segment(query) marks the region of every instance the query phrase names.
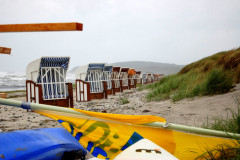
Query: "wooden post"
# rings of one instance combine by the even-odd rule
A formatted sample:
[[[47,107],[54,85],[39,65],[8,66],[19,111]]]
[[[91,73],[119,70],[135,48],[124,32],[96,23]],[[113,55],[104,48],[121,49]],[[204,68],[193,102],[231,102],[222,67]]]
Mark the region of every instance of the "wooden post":
[[[138,79],[134,79],[134,88],[136,88],[137,80]]]
[[[116,81],[112,80],[112,94],[115,95],[115,82]]]
[[[68,98],[70,102],[70,106],[68,107],[73,108],[73,92],[72,83],[67,83],[68,87],[69,98],[68,96]]]
[[[39,93],[39,104],[43,104],[43,96],[42,89],[42,85],[38,84],[37,87],[38,85]]]
[[[103,85],[104,92],[103,90],[104,94],[104,98],[107,99],[108,98],[107,91],[107,82],[106,81],[102,81]]]
[[[28,102],[28,87],[27,82],[29,81],[26,81],[26,102]]]
[[[123,92],[122,79],[118,80],[120,81],[120,92]]]
[[[87,92],[87,101],[90,101],[91,100],[90,95],[90,83],[89,82],[85,82],[87,85],[87,91],[84,92]]]

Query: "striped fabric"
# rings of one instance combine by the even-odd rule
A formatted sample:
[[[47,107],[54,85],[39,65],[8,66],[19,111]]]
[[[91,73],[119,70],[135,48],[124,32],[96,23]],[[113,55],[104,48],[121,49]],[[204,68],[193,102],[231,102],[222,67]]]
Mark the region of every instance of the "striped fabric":
[[[88,71],[86,79],[87,80],[85,81],[90,83],[90,91],[91,93],[98,92],[103,92],[103,85],[101,80],[102,76],[102,71],[96,70],[91,70],[89,71]]]
[[[143,74],[142,76],[142,80],[144,83],[147,82],[147,74]]]
[[[113,68],[113,66],[105,66],[103,70],[102,81],[106,81],[107,83],[107,89],[112,89],[111,75]]]
[[[37,81],[39,83],[41,83],[41,68],[44,67],[62,67],[67,70],[69,62],[69,57],[61,57],[57,58],[51,57],[44,57],[46,58],[41,58],[40,66],[39,71],[39,75]],[[54,79],[56,78],[52,77],[53,78],[53,82],[56,80]],[[44,73],[43,74],[44,76]]]
[[[106,64],[89,64],[89,66],[88,70],[91,69],[99,69],[97,68],[102,69],[103,69],[105,65]]]
[[[107,71],[111,73],[113,69],[113,66],[105,66],[103,70],[103,71]]]
[[[40,63],[39,74],[37,79],[37,83],[42,85],[43,95],[44,99],[59,99],[64,98],[64,99],[68,96],[68,92],[65,79],[66,79],[66,74],[68,67],[70,58],[68,57],[60,57],[56,58],[52,57],[42,57]]]
[[[40,68],[43,67],[62,67],[66,69],[68,68],[69,61],[69,57],[62,57],[56,58],[50,57],[52,58],[46,57],[44,58],[42,58],[40,64]]]
[[[92,93],[96,93],[103,92],[103,85],[101,80],[102,76],[102,72],[105,65],[106,64],[100,63],[96,64],[89,64],[89,65],[86,78],[85,81],[90,83],[90,92]]]

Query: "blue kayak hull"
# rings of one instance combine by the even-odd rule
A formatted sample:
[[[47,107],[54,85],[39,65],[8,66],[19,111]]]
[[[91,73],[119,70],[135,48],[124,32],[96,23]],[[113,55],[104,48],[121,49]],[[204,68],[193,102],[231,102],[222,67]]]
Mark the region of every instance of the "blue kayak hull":
[[[3,133],[0,133],[0,159],[35,159],[33,160],[42,159],[54,159],[58,160],[62,159],[64,152],[68,152],[73,151],[82,150],[85,156],[87,152],[80,144],[67,130],[60,128],[44,128],[42,129],[23,130]]]

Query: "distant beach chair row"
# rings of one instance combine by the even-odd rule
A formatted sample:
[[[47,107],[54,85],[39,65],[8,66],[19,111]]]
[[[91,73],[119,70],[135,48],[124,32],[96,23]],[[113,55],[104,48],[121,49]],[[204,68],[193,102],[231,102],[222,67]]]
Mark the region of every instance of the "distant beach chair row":
[[[108,95],[114,95],[118,92],[123,92],[123,90],[129,90],[136,87],[137,84],[147,84],[152,83],[161,79],[165,75],[161,74],[155,74],[141,73],[141,71],[135,71],[135,69],[124,67],[119,67],[107,65],[104,63],[90,63],[83,66],[78,67],[75,72],[76,84],[76,101],[86,102],[95,99],[99,99],[108,98]],[[66,78],[70,57],[42,57],[28,64],[26,71],[26,92],[27,102],[31,102],[36,103],[52,105],[66,107],[73,107],[73,92],[72,83],[67,83]]]

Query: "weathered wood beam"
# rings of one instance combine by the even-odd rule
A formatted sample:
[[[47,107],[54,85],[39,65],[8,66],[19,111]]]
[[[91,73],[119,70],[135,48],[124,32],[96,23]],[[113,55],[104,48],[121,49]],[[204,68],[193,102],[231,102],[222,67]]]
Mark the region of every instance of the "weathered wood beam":
[[[83,29],[83,24],[81,23],[77,23],[73,22],[75,23],[47,23],[29,24],[8,24],[0,25],[0,32],[31,32],[48,31],[82,31]]]
[[[11,52],[11,48],[1,47],[0,48],[0,53],[3,54],[10,54]]]

